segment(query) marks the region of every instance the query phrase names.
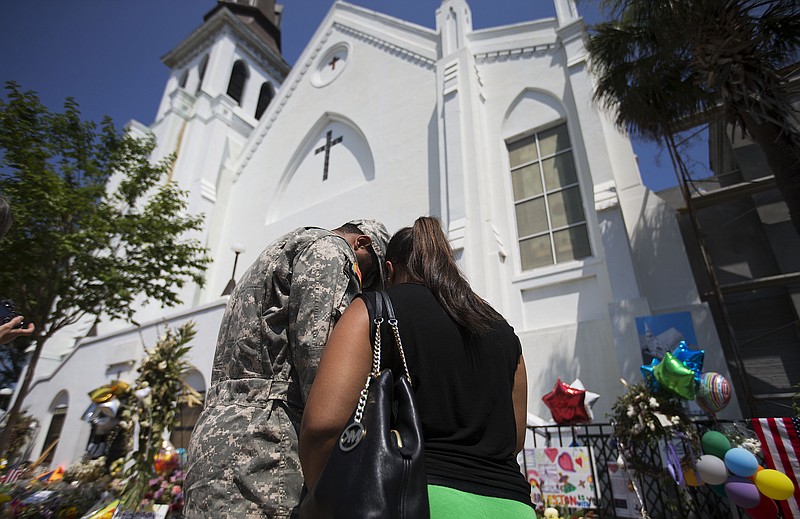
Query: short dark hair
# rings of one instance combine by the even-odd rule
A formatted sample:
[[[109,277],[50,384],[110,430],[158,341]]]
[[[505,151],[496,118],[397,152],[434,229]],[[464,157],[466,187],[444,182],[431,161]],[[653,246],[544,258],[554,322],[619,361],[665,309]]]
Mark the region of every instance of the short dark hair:
[[[13,216],[10,205],[6,199],[0,194],[0,239],[4,238],[11,226],[13,222]]]

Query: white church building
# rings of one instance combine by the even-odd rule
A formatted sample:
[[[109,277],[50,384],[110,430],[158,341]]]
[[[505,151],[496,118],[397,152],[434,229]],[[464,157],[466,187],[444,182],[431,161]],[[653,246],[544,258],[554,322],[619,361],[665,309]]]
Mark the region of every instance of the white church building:
[[[271,0],[219,1],[196,30],[162,59],[171,71],[152,126],[131,122],[132,132],[155,132],[159,145],[157,158],[177,154],[171,177],[190,193],[190,211],[206,215],[201,238],[213,257],[204,286],[184,289],[182,306],[168,309],[144,305],[135,317],[139,325],[100,321],[94,334],[86,336],[92,323],[61,338],[44,358],[23,407],[40,425],[28,457],[36,460],[52,439],[60,438],[48,461],[65,466],[82,457],[91,429],[81,418],[90,403],[87,392],[117,378],[132,383],[145,346],[152,347],[164,329],[194,320],[198,331],[189,357],[194,369],[186,381],[202,392],[208,387],[218,328],[228,298],[222,295],[238,258],[239,275],[276,236],[301,225],[333,228],[352,218],[378,218],[392,233],[423,214],[440,217],[463,270],[475,289],[508,319],[521,339],[528,371],[528,412],[549,420],[550,414],[541,399],[560,378],[567,383],[579,377],[587,389],[600,395],[593,412],[600,422],[623,389],[619,378],[639,382],[642,359],[635,319],[646,316],[689,311],[699,344],[706,352],[705,368],[730,377],[708,306],[700,301],[673,210],[643,185],[630,141],[592,101],[593,79],[588,70],[585,25],[572,0],[555,0],[556,17],[473,31],[467,0],[443,0],[435,13],[435,30],[342,2],[335,3],[292,68],[279,53],[281,9]],[[731,417],[740,413],[733,404],[726,411]]]

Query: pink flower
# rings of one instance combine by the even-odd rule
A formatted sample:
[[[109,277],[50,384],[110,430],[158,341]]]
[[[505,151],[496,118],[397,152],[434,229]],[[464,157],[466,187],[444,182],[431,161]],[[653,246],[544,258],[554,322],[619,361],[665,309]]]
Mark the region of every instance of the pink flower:
[[[182,488],[178,485],[174,485],[172,488],[172,492],[173,494],[177,494],[181,492]]]

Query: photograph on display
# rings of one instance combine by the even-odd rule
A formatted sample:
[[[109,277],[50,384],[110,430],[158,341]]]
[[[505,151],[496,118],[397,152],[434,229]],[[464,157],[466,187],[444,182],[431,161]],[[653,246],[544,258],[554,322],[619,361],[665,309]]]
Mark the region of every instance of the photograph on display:
[[[661,360],[667,352],[673,352],[680,342],[685,342],[689,349],[699,349],[698,344],[690,312],[674,313],[640,317],[636,317],[636,325],[642,356],[643,364],[650,364],[654,358]]]

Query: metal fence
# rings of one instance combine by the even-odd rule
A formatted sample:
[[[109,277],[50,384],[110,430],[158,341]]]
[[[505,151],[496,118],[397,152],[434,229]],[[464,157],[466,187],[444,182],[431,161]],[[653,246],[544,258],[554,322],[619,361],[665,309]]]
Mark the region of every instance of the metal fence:
[[[534,447],[561,447],[580,446],[589,448],[593,474],[596,478],[597,506],[596,513],[598,518],[642,517],[630,512],[624,513],[625,498],[619,495],[615,496],[612,481],[611,469],[617,461],[619,454],[611,425],[606,423],[575,426],[547,426],[527,427],[532,434]],[[653,519],[692,518],[703,519],[748,517],[744,512],[731,505],[726,497],[718,495],[707,485],[697,487],[685,486],[680,488],[665,470],[655,470],[650,473],[634,473],[632,481],[643,501],[648,516]],[[659,446],[633,446],[638,458],[659,469],[663,467],[663,454]],[[709,429],[712,422],[695,422],[701,434]],[[529,456],[523,456],[523,470],[528,473]]]

